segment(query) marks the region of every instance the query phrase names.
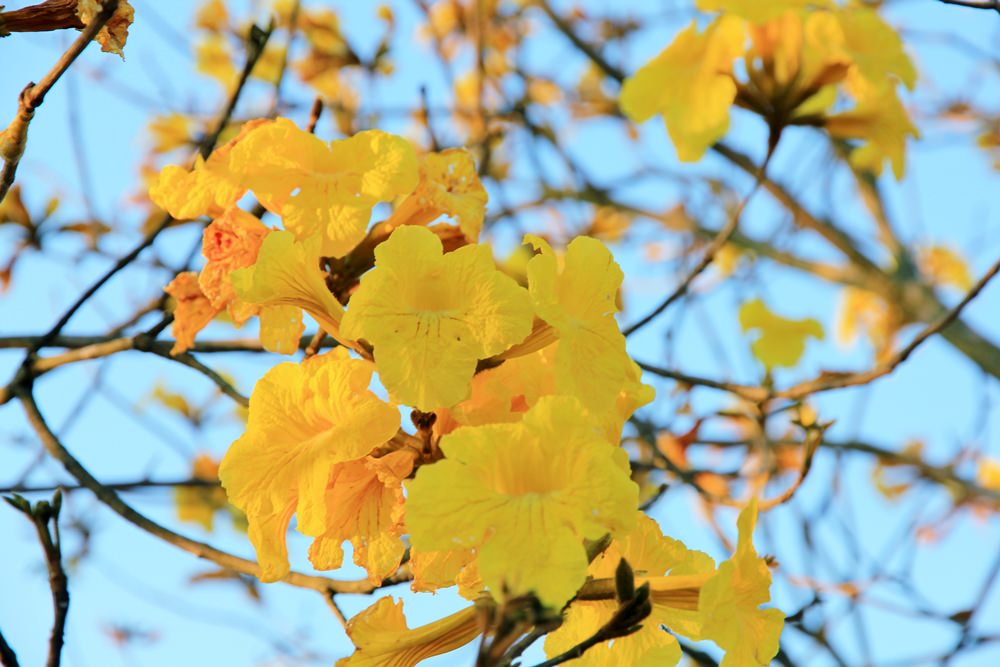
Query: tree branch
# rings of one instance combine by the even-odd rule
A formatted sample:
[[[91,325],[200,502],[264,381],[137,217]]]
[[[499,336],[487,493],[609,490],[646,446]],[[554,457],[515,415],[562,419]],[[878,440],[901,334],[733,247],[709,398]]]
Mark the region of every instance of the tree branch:
[[[30,83],[23,89],[19,97],[17,116],[5,132],[4,141],[0,142],[0,155],[4,160],[4,165],[0,175],[0,202],[4,199],[15,178],[16,173],[27,139],[28,128],[36,110],[43,102],[46,94],[110,19],[118,7],[118,0],[106,0],[101,10],[59,59],[53,67],[38,84]]]

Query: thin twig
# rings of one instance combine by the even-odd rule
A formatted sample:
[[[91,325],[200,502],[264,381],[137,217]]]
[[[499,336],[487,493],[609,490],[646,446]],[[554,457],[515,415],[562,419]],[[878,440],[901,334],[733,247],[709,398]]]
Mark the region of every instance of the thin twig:
[[[53,86],[111,18],[119,4],[119,0],[106,0],[101,10],[64,53],[52,68],[38,84],[30,83],[22,90],[18,102],[18,116],[12,128],[17,125],[19,149],[5,160],[3,169],[0,173],[0,202],[4,199],[14,181],[26,139],[29,125],[36,109],[43,103],[45,96]]]

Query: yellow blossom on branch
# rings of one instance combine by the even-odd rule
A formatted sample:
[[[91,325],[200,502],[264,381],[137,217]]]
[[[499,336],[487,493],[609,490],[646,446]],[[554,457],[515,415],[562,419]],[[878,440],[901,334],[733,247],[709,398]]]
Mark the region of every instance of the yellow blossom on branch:
[[[423,660],[450,652],[470,642],[483,631],[483,621],[474,605],[432,623],[413,629],[407,628],[402,601],[396,603],[389,597],[383,597],[349,621],[346,632],[356,647],[356,651],[352,656],[338,660],[335,667],[413,667]]]
[[[554,396],[541,398],[519,423],[462,428],[442,438],[439,445],[446,459],[419,469],[414,480],[408,484],[407,522],[414,548],[431,551],[476,547],[478,569],[484,583],[498,598],[534,592],[545,606],[558,608],[575,593],[585,579],[588,564],[583,541],[629,530],[634,524],[639,489],[629,478],[627,452],[608,443],[577,400],[571,397]]]
[[[757,555],[752,539],[757,517],[757,503],[754,499],[740,514],[738,520],[738,542],[735,556],[719,565],[717,574],[704,585],[700,593],[698,610],[703,622],[700,638],[709,638],[727,652],[719,667],[761,667],[768,665],[779,649],[779,639],[784,623],[784,614],[780,609],[759,607],[770,600],[771,573],[765,560]]]
[[[257,552],[262,581],[279,581],[289,570],[285,533],[293,514],[297,514],[297,528],[300,533],[319,538],[328,532],[331,516],[326,492],[337,465],[360,460],[394,436],[398,429],[399,415],[396,407],[379,399],[368,388],[374,368],[369,362],[350,358],[342,348],[299,363],[283,363],[274,367],[257,383],[251,396],[246,432],[234,442],[220,464],[219,476],[231,502],[247,514],[249,537]]]
[[[291,120],[280,118],[254,130],[234,148],[232,158],[233,168],[240,173],[243,183],[253,191],[264,206],[281,217],[285,228],[302,240],[318,234],[322,240],[321,251],[324,256],[342,257],[364,238],[374,204],[408,193],[417,185],[417,165],[414,150],[407,140],[379,130],[364,131],[344,140],[327,142],[299,128]]]
[[[278,306],[293,309],[281,311],[281,317],[285,320],[295,319],[301,323],[300,309],[305,310],[334,338],[341,340],[340,328],[344,310],[327,288],[320,265],[319,239],[315,237],[304,242],[298,242],[290,232],[276,231],[268,234],[261,245],[255,261],[251,266],[234,271],[229,274],[235,293],[245,302],[264,307],[263,314]],[[262,335],[265,324],[280,324],[275,320],[262,319]]]
[[[375,247],[375,268],[362,278],[340,327],[344,337],[366,340],[372,344],[380,378],[395,401],[426,411],[451,406],[467,397],[477,361],[499,353],[523,339],[531,330],[532,312],[528,293],[496,268],[488,245],[472,245],[444,254],[440,239],[427,228],[406,226],[395,230],[388,240]]]
[[[202,292],[196,272],[181,272],[163,290],[174,299],[172,331],[175,341],[170,353],[174,355],[182,353],[193,346],[196,334],[211,322],[221,310],[213,305],[208,297]]]
[[[421,158],[419,166],[419,180],[416,188],[393,213],[387,222],[395,226],[404,224],[425,225],[443,215],[455,218],[466,240],[471,243],[477,242],[484,221],[488,196],[478,176],[473,158],[465,149],[449,149],[438,153],[429,153]]]
[[[745,31],[743,21],[723,15],[701,33],[693,22],[664,51],[626,80],[622,88],[620,102],[623,112],[634,121],[642,122],[657,114],[662,114],[681,161],[695,161],[701,158],[707,148],[725,134],[729,126],[729,109],[735,99],[737,91],[733,73],[733,62],[744,50]]]
[[[617,310],[617,293],[623,278],[623,273],[608,249],[600,241],[587,237],[578,237],[569,244],[563,256],[559,258],[546,241],[530,235],[524,239],[540,252],[527,264],[529,289],[537,314],[557,332],[559,345],[555,360],[556,385],[558,392],[578,397],[587,408],[600,413],[615,403],[620,392],[637,379],[625,347],[625,340],[614,317]]]

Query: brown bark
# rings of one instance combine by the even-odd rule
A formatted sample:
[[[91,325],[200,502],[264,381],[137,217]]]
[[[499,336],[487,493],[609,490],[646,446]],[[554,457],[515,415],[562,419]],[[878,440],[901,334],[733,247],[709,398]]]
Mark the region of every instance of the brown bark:
[[[35,32],[48,31],[72,28],[79,29],[85,27],[77,13],[78,0],[49,0],[45,2],[15,10],[0,13],[0,37],[15,32]]]

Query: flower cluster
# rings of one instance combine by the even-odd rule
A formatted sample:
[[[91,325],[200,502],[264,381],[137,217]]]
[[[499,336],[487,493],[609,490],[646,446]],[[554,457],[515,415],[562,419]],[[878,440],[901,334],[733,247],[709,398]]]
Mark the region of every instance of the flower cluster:
[[[200,274],[181,274],[167,289],[177,300],[174,326],[180,352],[192,345],[197,331],[225,309],[234,323],[258,316],[263,345],[290,354],[299,348],[304,310],[340,345],[330,352],[274,366],[260,379],[251,394],[247,427],[222,460],[218,472],[230,502],[245,513],[263,581],[279,581],[290,572],[286,535],[294,515],[298,532],[313,539],[308,558],[319,571],[340,568],[345,541],[375,586],[397,572],[408,551],[414,590],[430,591],[455,584],[469,599],[504,601],[531,596],[554,614],[565,610],[565,623],[546,646],[555,651],[614,611],[616,603],[573,601],[588,580],[604,578],[625,557],[651,582],[655,620],[628,640],[595,649],[593,660],[678,659],[676,642],[659,624],[696,639],[711,638],[728,651],[728,664],[753,665],[774,655],[782,612],[759,609],[769,598],[770,574],[750,543],[755,508],[742,515],[738,553],[720,566],[661,535],[655,523],[638,511],[639,495],[621,439],[624,423],[654,397],[628,353],[615,317],[623,274],[607,247],[595,239],[580,236],[559,252],[539,236],[524,238],[533,253],[521,282],[499,269],[490,246],[479,241],[487,197],[469,154],[455,149],[419,156],[405,139],[375,130],[327,143],[286,119],[249,122],[236,138],[190,169],[167,167],[150,190],[154,202],[178,218],[209,217],[203,249],[206,262]],[[408,630],[401,609],[385,597],[353,620],[348,630],[358,650],[344,665],[412,664],[466,643],[482,632],[482,615],[468,609],[425,627]],[[274,230],[238,206],[249,195],[283,223]],[[371,227],[373,206],[393,201],[393,214]],[[412,408],[417,433],[400,429],[400,406]],[[610,544],[597,558],[587,545]],[[435,224],[444,215],[456,224]]]

